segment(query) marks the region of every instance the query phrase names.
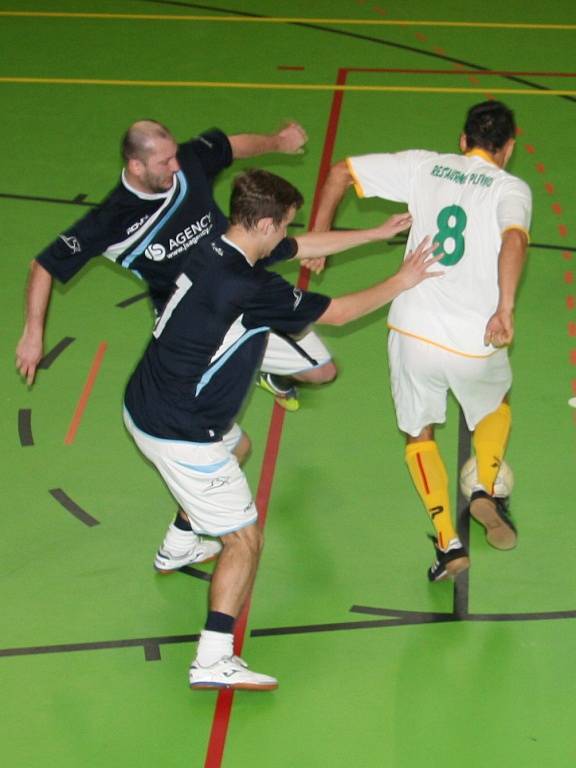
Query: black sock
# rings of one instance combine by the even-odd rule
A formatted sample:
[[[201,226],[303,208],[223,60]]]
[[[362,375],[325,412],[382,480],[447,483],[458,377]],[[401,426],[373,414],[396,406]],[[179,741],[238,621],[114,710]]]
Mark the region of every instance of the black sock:
[[[235,617],[215,611],[209,611],[206,622],[205,627],[206,630],[230,634],[233,633]]]
[[[192,531],[192,527],[188,519],[184,519],[178,512],[174,521],[174,526],[179,529],[185,531]]]

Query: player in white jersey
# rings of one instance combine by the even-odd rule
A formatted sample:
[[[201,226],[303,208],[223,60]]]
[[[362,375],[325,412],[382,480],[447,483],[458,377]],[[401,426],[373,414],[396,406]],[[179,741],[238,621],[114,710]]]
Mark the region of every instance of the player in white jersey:
[[[445,422],[447,393],[450,389],[460,404],[472,434],[478,469],[478,481],[470,501],[470,515],[485,526],[488,542],[499,549],[509,549],[516,545],[517,534],[503,499],[495,497],[493,488],[510,430],[511,418],[506,396],[513,381],[506,348],[513,339],[513,312],[517,288],[525,260],[531,214],[531,193],[526,183],[504,171],[514,148],[516,127],[513,113],[503,103],[488,101],[470,108],[460,140],[461,154],[442,154],[421,150],[350,157],[332,167],[321,195],[316,228],[321,231],[329,228],[339,202],[352,185],[359,197],[378,197],[407,204],[413,219],[406,252],[425,235],[433,236],[445,273],[442,280],[426,281],[394,299],[388,317],[391,382],[398,424],[407,437],[406,460],[410,473],[435,528],[436,561],[427,573],[431,582],[454,576],[469,567],[469,559],[455,529],[450,511],[447,474],[434,437],[434,424]]]

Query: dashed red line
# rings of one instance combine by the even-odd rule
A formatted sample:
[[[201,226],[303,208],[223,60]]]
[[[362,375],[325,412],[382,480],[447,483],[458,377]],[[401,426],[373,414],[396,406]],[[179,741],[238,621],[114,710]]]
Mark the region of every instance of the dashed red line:
[[[576,306],[576,300],[574,296],[570,295],[566,297],[566,305],[568,310],[573,310]]]
[[[574,280],[574,273],[571,271],[566,271],[564,275],[564,280],[566,284],[573,284]]]
[[[567,237],[568,235],[568,227],[564,224],[559,224],[558,227],[558,231],[560,236],[563,237]]]

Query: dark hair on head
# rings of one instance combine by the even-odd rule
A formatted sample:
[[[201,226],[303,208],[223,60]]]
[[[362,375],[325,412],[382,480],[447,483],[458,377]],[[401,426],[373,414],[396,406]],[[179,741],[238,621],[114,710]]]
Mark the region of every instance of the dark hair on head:
[[[133,123],[123,136],[121,142],[121,155],[125,165],[132,157],[141,160],[145,160],[152,150],[154,140],[159,138],[164,139],[174,139],[168,128],[158,121],[148,119],[144,119]]]
[[[276,226],[280,224],[292,207],[298,209],[303,205],[303,198],[300,192],[290,183],[284,179],[269,172],[258,169],[249,169],[234,179],[230,201],[230,220],[232,224],[238,224],[248,229],[255,227],[258,221],[263,218],[271,218]]]
[[[516,126],[514,114],[506,105],[497,101],[486,101],[471,107],[467,114],[464,128],[468,149],[478,147],[493,153],[503,148],[507,141],[516,136]]]

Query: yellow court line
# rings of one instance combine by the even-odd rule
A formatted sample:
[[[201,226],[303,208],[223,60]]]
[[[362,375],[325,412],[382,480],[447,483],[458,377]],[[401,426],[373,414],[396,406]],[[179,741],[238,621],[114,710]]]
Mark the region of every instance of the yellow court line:
[[[403,93],[486,94],[487,92],[495,95],[576,96],[576,90],[549,90],[510,88],[434,87],[416,86],[339,85],[327,84],[252,83],[246,82],[179,81],[117,80],[73,78],[9,77],[0,77],[0,84],[84,85],[180,88],[228,88],[233,89],[319,91],[392,92]]]
[[[548,24],[526,23],[483,22],[415,20],[355,19],[278,17],[216,16],[149,14],[63,12],[10,11],[0,11],[0,17],[51,18],[89,19],[110,20],[149,20],[230,23],[299,24],[318,24],[336,26],[361,25],[372,26],[402,26],[510,29],[545,30],[576,30],[576,24]]]

